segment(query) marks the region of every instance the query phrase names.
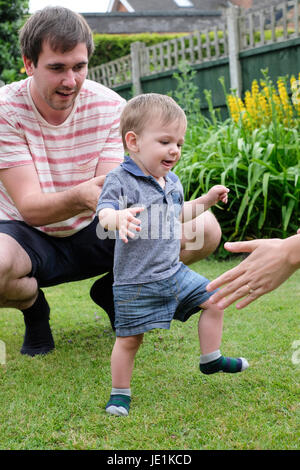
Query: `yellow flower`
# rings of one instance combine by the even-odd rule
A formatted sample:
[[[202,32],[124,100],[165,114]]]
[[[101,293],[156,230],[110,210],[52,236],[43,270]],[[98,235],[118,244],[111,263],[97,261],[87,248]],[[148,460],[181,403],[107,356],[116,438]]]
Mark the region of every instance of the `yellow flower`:
[[[256,125],[257,115],[257,110],[254,98],[250,91],[246,91],[245,96],[245,103],[247,114],[247,125],[250,129],[254,129]]]
[[[300,116],[300,80],[296,80],[296,79],[293,75],[290,80],[290,84],[292,92],[292,102],[296,111],[298,116]]]
[[[244,105],[242,101],[239,97],[231,95],[227,96],[229,108],[232,119],[237,123],[241,117],[241,113],[245,110]]]
[[[253,99],[256,99],[257,95],[258,97],[259,91],[259,86],[257,80],[255,80],[257,79],[253,80],[251,89],[252,93]]]
[[[299,98],[299,103],[291,100],[287,91],[287,87],[284,79],[280,78],[277,81],[277,91],[271,81],[261,80],[259,85],[256,79],[252,81],[251,90],[246,90],[244,98],[244,103],[240,98],[235,95],[227,95],[227,101],[231,117],[235,123],[242,123],[245,128],[249,130],[253,130],[263,125],[269,125],[274,119],[284,123],[288,128],[297,124],[295,117],[300,117],[300,71],[298,81],[292,76],[290,80],[290,84],[292,92],[296,93]]]
[[[272,100],[275,106],[276,117],[275,115],[274,117],[275,119],[278,118],[278,120],[282,120],[283,116],[283,113],[280,99],[278,95],[277,95],[275,91],[273,91],[271,100]]]
[[[269,124],[270,122],[271,113],[270,112],[269,105],[266,98],[263,94],[260,94],[259,97],[259,108],[260,122],[264,124]]]
[[[291,104],[290,106],[289,98],[284,81],[280,78],[279,78],[277,82],[279,95],[283,110],[284,117],[283,121],[286,126],[289,126],[293,117],[293,112]]]

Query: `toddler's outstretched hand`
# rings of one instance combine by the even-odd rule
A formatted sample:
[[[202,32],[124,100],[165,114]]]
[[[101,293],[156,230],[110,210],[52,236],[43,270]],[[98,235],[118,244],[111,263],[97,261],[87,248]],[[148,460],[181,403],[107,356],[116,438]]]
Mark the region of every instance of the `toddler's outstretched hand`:
[[[119,235],[121,239],[124,243],[128,243],[128,237],[134,238],[135,234],[134,232],[137,232],[141,230],[140,226],[141,220],[135,217],[138,213],[144,210],[144,207],[133,207],[126,209],[117,211],[117,227],[119,231]]]
[[[222,185],[215,185],[208,191],[207,195],[206,195],[209,200],[211,204],[211,206],[215,205],[216,203],[220,201],[226,204],[228,201],[228,195],[229,189]]]

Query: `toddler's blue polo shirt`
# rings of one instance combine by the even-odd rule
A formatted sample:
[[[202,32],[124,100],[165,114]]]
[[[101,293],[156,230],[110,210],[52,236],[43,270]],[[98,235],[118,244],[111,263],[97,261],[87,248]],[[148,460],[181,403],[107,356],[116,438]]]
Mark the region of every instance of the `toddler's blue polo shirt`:
[[[152,176],[145,175],[130,157],[126,156],[122,164],[107,175],[97,207],[97,213],[104,208],[110,207],[117,210],[137,206],[142,206],[146,209],[137,215],[141,222],[141,232],[137,232],[135,237],[126,243],[119,239],[118,234],[106,231],[98,224],[97,231],[99,238],[116,238],[114,261],[114,285],[139,284],[168,278],[178,270],[181,264],[179,260],[181,231],[181,225],[178,219],[184,202],[183,189],[178,177],[172,171],[167,174],[164,190]]]

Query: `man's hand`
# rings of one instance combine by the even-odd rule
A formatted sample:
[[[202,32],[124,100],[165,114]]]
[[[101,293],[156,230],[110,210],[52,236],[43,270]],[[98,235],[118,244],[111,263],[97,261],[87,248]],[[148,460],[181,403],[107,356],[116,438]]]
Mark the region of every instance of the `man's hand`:
[[[78,202],[87,208],[85,209],[89,209],[95,212],[100,194],[102,190],[106,175],[101,175],[103,176],[98,176],[91,179],[83,183],[81,183],[76,187],[74,187],[74,193],[77,192]]]

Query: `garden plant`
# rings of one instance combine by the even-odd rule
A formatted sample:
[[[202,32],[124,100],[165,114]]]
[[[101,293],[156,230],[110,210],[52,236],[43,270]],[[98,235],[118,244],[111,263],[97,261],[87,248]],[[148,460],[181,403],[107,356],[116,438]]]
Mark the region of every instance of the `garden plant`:
[[[257,238],[284,237],[294,234],[300,225],[299,201],[300,185],[300,154],[299,147],[300,110],[297,88],[300,82],[294,77],[279,77],[275,85],[269,78],[266,71],[262,71],[261,81],[254,80],[251,89],[246,91],[243,100],[233,92],[228,93],[225,89],[230,117],[225,121],[218,118],[218,111],[213,109],[210,91],[205,92],[210,111],[210,119],[201,114],[199,101],[196,97],[196,89],[192,83],[193,71],[186,69],[176,75],[178,86],[173,96],[186,108],[190,125],[187,132],[181,159],[175,169],[182,181],[187,199],[193,199],[215,184],[225,184],[230,190],[228,207],[217,207],[214,211],[221,224],[223,233],[223,241],[232,241]],[[226,256],[222,247],[219,251],[219,256]],[[221,78],[221,83],[224,88],[224,82]],[[291,88],[295,90],[290,94]]]
[[[8,83],[25,78],[25,71],[18,42],[18,29],[22,26],[26,14],[28,14],[28,0],[0,0],[0,80],[5,83]]]

